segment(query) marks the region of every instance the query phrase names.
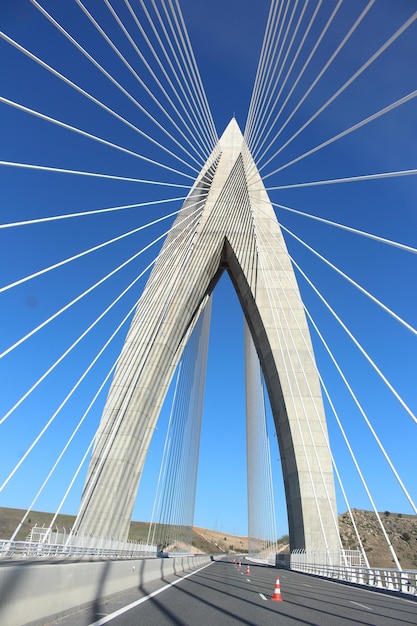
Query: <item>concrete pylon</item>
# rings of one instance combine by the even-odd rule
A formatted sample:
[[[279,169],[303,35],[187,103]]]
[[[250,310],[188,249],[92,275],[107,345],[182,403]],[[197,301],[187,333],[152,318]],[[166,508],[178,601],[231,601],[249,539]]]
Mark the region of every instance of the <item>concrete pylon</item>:
[[[291,549],[337,550],[339,546],[333,475],[320,388],[307,325],[295,277],[282,234],[262,181],[236,121],[232,119],[220,140],[217,151],[211,155],[191,191],[165,242],[139,302],[121,354],[104,410],[89,468],[76,527],[80,532],[123,538],[127,536],[137,490],[148,449],[164,399],[187,338],[201,310],[222,272],[227,270],[236,290],[260,360],[271,404],[280,449],[287,505]]]

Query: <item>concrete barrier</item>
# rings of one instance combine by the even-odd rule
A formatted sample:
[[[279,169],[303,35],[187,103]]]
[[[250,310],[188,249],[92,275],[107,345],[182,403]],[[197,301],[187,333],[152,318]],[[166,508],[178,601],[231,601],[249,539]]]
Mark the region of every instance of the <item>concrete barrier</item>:
[[[39,562],[39,561],[4,563],[0,567],[0,624],[10,626],[18,626],[84,605],[96,602],[112,594],[134,588],[140,589],[146,583],[202,566],[210,561],[210,556],[203,555],[172,558],[121,560]]]

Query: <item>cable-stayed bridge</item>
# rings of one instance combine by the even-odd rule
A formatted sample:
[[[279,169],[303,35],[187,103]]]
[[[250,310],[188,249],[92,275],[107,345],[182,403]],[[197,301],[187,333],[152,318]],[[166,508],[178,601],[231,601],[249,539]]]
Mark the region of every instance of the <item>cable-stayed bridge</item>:
[[[131,516],[154,521],[148,544],[184,550],[195,518],[205,527],[217,501],[226,500],[230,511],[214,513],[233,526],[248,518],[240,533],[252,536],[253,545],[274,550],[277,528],[289,531],[291,548],[317,554],[328,564],[339,564],[342,552],[337,517],[342,512],[358,508],[373,510],[397,571],[401,571],[401,555],[396,552],[380,511],[416,514],[412,461],[415,445],[415,231],[415,95],[413,67],[417,14],[409,4],[325,2],[273,2],[255,15],[249,4],[213,7],[203,21],[200,3],[110,1],[53,3],[24,0],[5,6],[1,16],[2,78],[1,109],[2,131],[2,338],[1,353],[3,392],[1,399],[2,465],[0,505],[26,510],[8,545],[28,526],[31,510],[51,510],[50,534],[59,512],[79,513],[66,547],[87,536],[127,540]],[[362,564],[370,565],[365,543],[357,533],[353,545]],[[238,449],[237,470],[230,467]],[[152,505],[161,464],[156,503]]]

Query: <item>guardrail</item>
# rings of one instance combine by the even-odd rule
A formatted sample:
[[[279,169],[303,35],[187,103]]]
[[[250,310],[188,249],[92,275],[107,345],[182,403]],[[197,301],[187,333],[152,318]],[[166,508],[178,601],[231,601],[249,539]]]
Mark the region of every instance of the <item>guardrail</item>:
[[[296,559],[291,558],[291,570],[343,581],[365,586],[399,592],[417,596],[417,571],[413,570],[404,570],[377,568],[368,568],[360,566],[348,566],[302,562]]]
[[[45,557],[51,558],[58,557],[83,557],[81,556],[116,558],[132,558],[155,557],[157,556],[156,546],[139,543],[126,543],[123,547],[119,546],[121,542],[107,540],[92,542],[97,545],[86,545],[74,543],[69,544],[23,541],[16,541],[0,540],[0,559],[11,559]],[[109,545],[112,543],[116,545]]]

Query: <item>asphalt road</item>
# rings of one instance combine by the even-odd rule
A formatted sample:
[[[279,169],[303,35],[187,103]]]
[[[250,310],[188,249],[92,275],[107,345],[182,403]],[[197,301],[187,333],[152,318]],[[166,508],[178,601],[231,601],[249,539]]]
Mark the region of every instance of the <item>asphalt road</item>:
[[[250,564],[250,573],[247,572],[248,561],[243,561],[241,568],[226,559],[212,563],[185,578],[183,574],[150,584],[144,588],[126,593],[50,623],[57,626],[80,626],[109,624],[113,626],[141,625],[150,626],[219,626],[239,625],[280,626],[310,625],[325,626],[394,626],[417,625],[417,601],[333,582],[285,570]],[[279,579],[282,601],[272,601],[277,575]]]

